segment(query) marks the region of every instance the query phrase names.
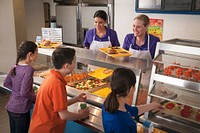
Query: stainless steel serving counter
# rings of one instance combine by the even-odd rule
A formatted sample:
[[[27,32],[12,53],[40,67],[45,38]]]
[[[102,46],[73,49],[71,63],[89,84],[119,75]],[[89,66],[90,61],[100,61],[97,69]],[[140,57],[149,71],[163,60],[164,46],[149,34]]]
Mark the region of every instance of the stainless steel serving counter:
[[[97,66],[102,67],[113,69],[120,68],[118,67],[123,67],[131,69],[136,75],[136,83],[135,87],[136,89],[133,97],[132,104],[135,105],[138,97],[138,93],[139,87],[141,81],[142,73],[148,71],[150,71],[152,67],[152,61],[148,60],[141,59],[132,57],[126,57],[114,58],[107,55],[106,54],[99,51],[97,51],[81,48],[69,46],[67,46],[65,47],[74,48],[76,51],[76,58],[77,62],[86,63],[84,64],[89,64]],[[54,49],[51,49],[39,48],[38,53],[49,56],[52,56]],[[101,98],[100,101],[102,101]],[[103,103],[101,102],[100,102],[101,104]]]
[[[7,75],[6,73],[0,73],[0,87],[1,87],[7,90],[7,91],[11,91],[11,90],[3,86],[3,83]]]
[[[131,69],[136,75],[136,81],[135,92],[133,97],[132,104],[135,105],[137,100],[139,87],[142,75],[143,72],[150,71],[152,66],[152,61],[130,57],[126,57],[114,58],[107,55],[106,54],[99,51],[95,51],[82,48],[75,47],[69,46],[65,46],[67,47],[74,48],[76,51],[76,61],[81,63],[88,64],[111,69],[115,69],[121,67],[123,67]],[[87,101],[86,101],[90,106],[90,115],[89,119],[79,121],[75,121],[77,122],[96,131],[101,132],[103,132],[102,122],[101,113],[101,107],[105,99],[87,92]],[[66,87],[67,91],[69,97],[77,96],[77,95],[83,91],[81,91],[76,89],[68,86]],[[39,48],[38,53],[43,55],[52,56],[54,49],[51,49]],[[73,105],[70,109],[70,110],[75,111],[77,110],[77,105]],[[39,82],[38,81],[37,78],[35,81]]]

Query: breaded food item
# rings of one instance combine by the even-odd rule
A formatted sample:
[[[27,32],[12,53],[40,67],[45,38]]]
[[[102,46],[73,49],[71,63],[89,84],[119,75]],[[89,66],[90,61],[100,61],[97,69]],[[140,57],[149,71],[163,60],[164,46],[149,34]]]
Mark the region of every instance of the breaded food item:
[[[51,41],[49,40],[44,40],[43,43],[44,46],[50,46],[51,45]]]
[[[110,49],[106,52],[109,54],[117,54],[117,51],[114,49]]]

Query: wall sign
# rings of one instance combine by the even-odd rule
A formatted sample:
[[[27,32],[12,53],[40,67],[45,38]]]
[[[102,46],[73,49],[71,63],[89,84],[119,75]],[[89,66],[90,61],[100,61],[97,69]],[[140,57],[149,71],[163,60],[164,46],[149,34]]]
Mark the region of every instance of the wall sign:
[[[157,37],[161,40],[162,40],[163,36],[162,37],[163,33],[163,19],[156,19],[150,18],[150,23],[148,29],[148,33],[153,35]]]
[[[42,39],[46,40],[50,40],[52,42],[62,42],[62,29],[60,28],[42,28]]]

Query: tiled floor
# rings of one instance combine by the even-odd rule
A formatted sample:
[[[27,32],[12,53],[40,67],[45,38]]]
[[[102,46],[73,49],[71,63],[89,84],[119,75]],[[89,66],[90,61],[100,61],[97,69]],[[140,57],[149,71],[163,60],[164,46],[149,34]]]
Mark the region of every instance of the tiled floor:
[[[9,96],[10,94],[2,89],[1,87],[0,89],[0,133],[9,133],[10,131],[9,124],[9,120],[7,112],[5,108],[5,106],[9,98]]]

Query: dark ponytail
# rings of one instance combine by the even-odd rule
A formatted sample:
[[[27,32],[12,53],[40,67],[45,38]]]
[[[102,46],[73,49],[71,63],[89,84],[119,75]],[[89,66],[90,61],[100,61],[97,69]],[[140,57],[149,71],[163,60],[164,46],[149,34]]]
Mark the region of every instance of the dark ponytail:
[[[117,97],[115,91],[112,90],[112,91],[107,97],[104,103],[105,109],[107,111],[111,113],[115,112],[118,108],[119,107],[119,103],[117,99]]]
[[[26,59],[28,53],[30,52],[34,54],[37,48],[37,46],[34,42],[30,41],[25,41],[21,42],[18,48],[16,62],[15,66],[13,68],[10,73],[11,73],[12,76],[15,76],[16,74],[16,66],[18,65],[19,61]]]
[[[111,78],[111,84],[110,82],[112,92],[109,94],[104,103],[105,111],[107,111],[111,113],[115,112],[119,107],[119,102],[117,98],[118,97],[126,97],[130,91],[130,89],[133,85],[134,87],[136,82],[136,77],[133,71],[129,69],[123,68],[119,68],[115,69]]]

